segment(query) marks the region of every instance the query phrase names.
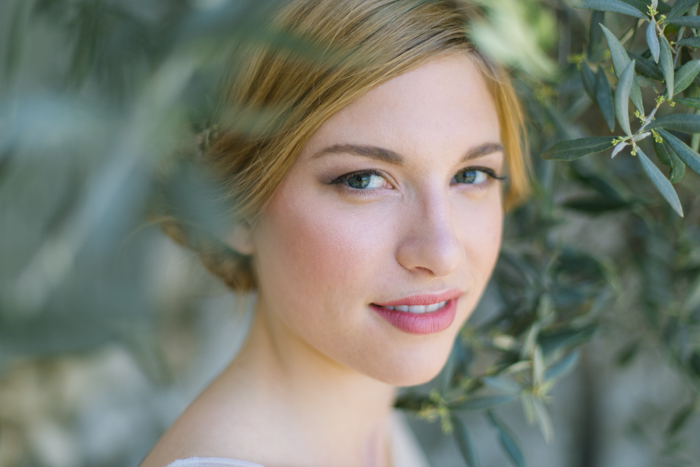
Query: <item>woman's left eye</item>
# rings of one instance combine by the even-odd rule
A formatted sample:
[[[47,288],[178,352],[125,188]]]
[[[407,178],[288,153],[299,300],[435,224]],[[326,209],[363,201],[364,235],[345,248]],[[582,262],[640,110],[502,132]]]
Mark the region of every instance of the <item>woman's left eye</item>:
[[[489,178],[500,180],[504,179],[504,177],[498,177],[492,170],[488,169],[467,168],[459,172],[453,177],[452,182],[454,184],[461,184],[478,185],[488,181]]]

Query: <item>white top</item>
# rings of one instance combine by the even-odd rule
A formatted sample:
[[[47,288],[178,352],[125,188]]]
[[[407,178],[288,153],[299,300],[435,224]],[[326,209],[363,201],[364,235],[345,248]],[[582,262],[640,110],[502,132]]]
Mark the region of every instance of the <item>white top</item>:
[[[431,467],[411,431],[401,411],[393,410],[391,417],[390,445],[393,467]],[[246,461],[223,458],[189,458],[175,461],[166,467],[265,467],[261,465]]]

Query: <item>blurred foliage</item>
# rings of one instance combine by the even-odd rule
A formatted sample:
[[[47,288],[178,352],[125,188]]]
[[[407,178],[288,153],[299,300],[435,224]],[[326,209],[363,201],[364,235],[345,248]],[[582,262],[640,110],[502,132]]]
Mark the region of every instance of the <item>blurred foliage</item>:
[[[492,284],[497,306],[479,325],[464,327],[444,370],[428,394],[420,388],[403,394],[396,406],[440,422],[444,432],[453,434],[467,466],[478,466],[479,453],[459,412],[483,411],[512,465],[526,465],[516,437],[497,414],[497,406],[519,400],[526,418],[551,439],[553,431],[547,407],[553,385],[576,367],[582,345],[600,328],[621,332],[610,323],[624,310],[633,310],[645,319],[619,355],[609,357],[627,365],[644,346],[666,354],[669,367],[682,376],[694,396],[670,417],[658,463],[681,465],[686,426],[700,408],[700,160],[700,77],[697,1],[679,0],[672,4],[645,0],[519,1],[481,2],[486,20],[469,31],[485,52],[511,67],[528,115],[528,145],[534,160],[535,196],[507,219],[504,246]],[[266,41],[314,55],[308,45],[270,30],[260,12],[270,1],[168,0],[17,0],[0,3],[0,378],[10,362],[28,358],[51,362],[118,343],[126,345],[158,385],[170,384],[170,369],[156,338],[163,310],[188,308],[203,282],[182,283],[163,277],[169,261],[158,229],[147,219],[158,203],[168,202],[179,215],[214,232],[227,229],[221,207],[208,202],[207,186],[195,167],[164,162],[176,151],[196,151],[196,136],[205,128],[212,105],[207,96],[232,40]],[[10,421],[0,408],[0,430]],[[612,151],[616,158],[587,154]],[[29,462],[53,466],[38,456]],[[656,154],[660,167],[647,155]]]

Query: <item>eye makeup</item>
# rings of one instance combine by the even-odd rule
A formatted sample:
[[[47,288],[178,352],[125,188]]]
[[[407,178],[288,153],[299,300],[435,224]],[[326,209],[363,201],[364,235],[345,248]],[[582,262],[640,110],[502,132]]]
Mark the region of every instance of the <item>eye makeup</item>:
[[[374,169],[368,169],[366,170],[359,170],[346,173],[337,177],[330,177],[326,178],[325,183],[329,185],[343,186],[355,192],[366,191],[372,191],[381,187],[372,187],[371,178],[378,177],[384,180],[387,185],[389,184],[386,175],[379,171]],[[484,186],[490,181],[502,181],[508,178],[505,176],[499,176],[492,168],[480,167],[467,167],[457,172],[451,181],[450,185]],[[463,181],[459,181],[461,175],[467,174],[472,171],[475,175],[471,177],[467,177]],[[481,181],[474,181],[479,178],[479,174],[483,174],[486,178]]]

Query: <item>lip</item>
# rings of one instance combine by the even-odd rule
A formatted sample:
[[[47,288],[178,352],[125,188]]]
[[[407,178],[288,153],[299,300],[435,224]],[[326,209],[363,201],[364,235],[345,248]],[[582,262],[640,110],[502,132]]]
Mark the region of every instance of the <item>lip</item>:
[[[373,304],[381,307],[398,306],[415,306],[422,305],[426,306],[458,298],[463,292],[457,289],[452,289],[445,292],[434,294],[431,293],[419,294],[384,303],[373,303]]]
[[[421,294],[381,304],[371,304],[370,308],[397,329],[410,334],[426,335],[440,332],[448,328],[453,322],[456,316],[457,304],[461,291],[452,290],[441,294]],[[417,314],[405,311],[393,310],[385,307],[391,306],[410,305],[429,305],[441,302],[446,301],[446,305],[437,311]]]

